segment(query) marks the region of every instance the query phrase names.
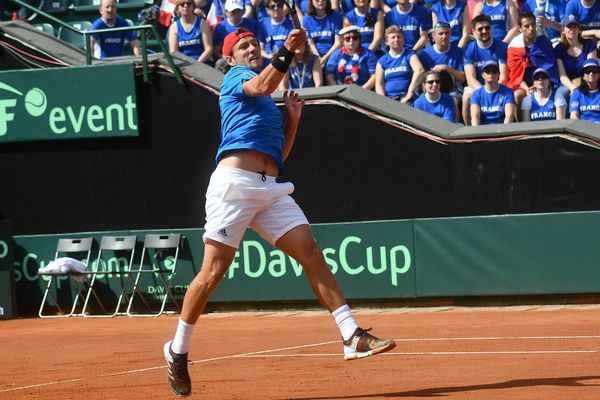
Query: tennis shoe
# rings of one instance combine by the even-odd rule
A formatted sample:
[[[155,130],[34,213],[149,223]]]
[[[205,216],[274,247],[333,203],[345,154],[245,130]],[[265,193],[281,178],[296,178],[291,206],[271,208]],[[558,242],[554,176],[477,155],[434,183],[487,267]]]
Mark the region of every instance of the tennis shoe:
[[[167,365],[167,377],[170,388],[174,394],[180,397],[186,397],[191,395],[191,380],[188,371],[188,353],[182,355],[174,353],[171,349],[171,340],[164,344],[163,352]]]
[[[359,359],[389,351],[395,347],[396,343],[392,340],[382,340],[368,333],[373,328],[365,329],[358,327],[351,338],[343,341],[344,347],[344,359],[347,360]]]

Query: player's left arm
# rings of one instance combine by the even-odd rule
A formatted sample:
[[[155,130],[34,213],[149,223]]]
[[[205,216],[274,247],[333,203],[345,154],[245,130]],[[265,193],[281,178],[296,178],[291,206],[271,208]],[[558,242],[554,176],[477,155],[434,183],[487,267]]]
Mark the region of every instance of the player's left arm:
[[[302,109],[304,105],[304,100],[298,98],[298,92],[290,91],[286,91],[283,96],[287,114],[287,122],[284,129],[285,139],[283,150],[283,161],[287,158],[290,153],[294,143],[298,126],[302,112]]]

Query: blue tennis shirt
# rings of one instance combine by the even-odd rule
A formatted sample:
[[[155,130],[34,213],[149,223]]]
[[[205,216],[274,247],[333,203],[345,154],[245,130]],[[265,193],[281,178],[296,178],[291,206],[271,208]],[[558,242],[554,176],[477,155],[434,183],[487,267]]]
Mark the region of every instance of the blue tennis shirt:
[[[272,156],[275,160],[279,168],[279,174],[283,174],[283,147],[285,139],[282,129],[282,115],[270,96],[249,97],[243,91],[242,84],[258,75],[255,71],[246,66],[239,65],[230,69],[224,77],[219,102],[221,114],[221,137],[222,141],[219,147],[216,158],[217,164],[221,159],[226,151],[248,149],[259,151]]]

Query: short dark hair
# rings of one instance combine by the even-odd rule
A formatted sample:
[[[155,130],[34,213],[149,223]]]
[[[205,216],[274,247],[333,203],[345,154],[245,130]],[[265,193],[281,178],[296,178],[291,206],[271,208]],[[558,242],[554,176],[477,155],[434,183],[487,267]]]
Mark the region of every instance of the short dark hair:
[[[522,25],[522,21],[525,19],[533,19],[534,23],[536,20],[536,19],[535,15],[531,12],[524,12],[519,15],[518,22],[519,27],[523,26]]]
[[[491,17],[485,14],[480,14],[473,18],[471,22],[473,30],[475,28],[476,24],[484,22],[488,22],[491,26],[492,22]]]

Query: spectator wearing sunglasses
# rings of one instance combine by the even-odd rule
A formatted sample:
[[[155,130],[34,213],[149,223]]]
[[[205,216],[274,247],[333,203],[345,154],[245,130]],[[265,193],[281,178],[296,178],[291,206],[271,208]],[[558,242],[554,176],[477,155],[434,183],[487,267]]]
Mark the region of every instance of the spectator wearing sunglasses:
[[[407,103],[414,99],[418,91],[418,86],[425,71],[416,53],[412,50],[404,46],[404,37],[402,29],[396,26],[390,26],[385,31],[386,39],[386,43],[389,47],[389,51],[378,60],[376,70],[376,87],[375,89],[377,93],[399,101],[403,103]]]
[[[425,74],[425,78],[422,87],[422,93],[414,103],[414,107],[421,110],[452,122],[457,122],[457,108],[454,99],[449,95],[440,91],[441,83],[440,74],[435,71],[429,71]]]
[[[451,33],[450,43],[454,44],[463,49],[469,43],[469,14],[466,1],[462,0],[443,0],[433,5],[431,10],[432,16],[432,23],[434,27],[440,21],[445,21],[450,25]]]
[[[395,25],[402,29],[404,33],[404,45],[408,48],[417,51],[427,46],[428,42],[428,33],[431,28],[432,30],[431,13],[426,8],[417,4],[413,4],[410,0],[396,0],[397,4],[384,16],[385,28]]]
[[[548,72],[542,68],[537,68],[533,75],[533,92],[523,99],[521,106],[521,114],[520,119],[525,122],[529,121],[552,120],[561,120],[566,118],[566,109],[567,103],[564,97],[555,90],[549,76]]]
[[[589,59],[583,64],[581,84],[573,93],[570,102],[570,118],[586,120],[591,122],[600,123],[600,92],[599,88],[600,66],[596,59]]]
[[[469,43],[464,51],[464,69],[466,82],[467,86],[464,88],[462,102],[463,103],[462,112],[463,122],[468,126],[470,122],[470,97],[473,91],[485,84],[482,75],[483,65],[489,61],[495,61],[499,66],[500,73],[499,80],[499,84],[504,84],[507,79],[507,67],[506,63],[507,51],[507,45],[501,41],[492,38],[492,20],[487,16],[482,14],[474,17],[471,23],[475,40]]]
[[[197,16],[194,12],[194,4],[192,0],[177,0],[175,4],[174,14],[180,17],[169,27],[168,37],[169,51],[174,52],[178,51],[200,62],[207,62],[211,59],[213,50],[212,36],[212,32],[208,24],[205,19]]]
[[[378,54],[383,37],[384,29],[384,24],[383,13],[376,8],[371,7],[368,0],[352,0],[355,8],[345,13],[344,20],[344,25],[350,25],[359,27],[361,37],[361,41],[363,45],[368,47],[372,52]]]
[[[513,92],[507,87],[499,83],[499,76],[500,72],[498,62],[491,60],[484,64],[482,73],[484,81],[484,85],[475,90],[470,99],[471,124],[475,126],[493,124],[506,124],[514,121],[515,113],[515,102]]]
[[[213,32],[214,58],[217,60],[222,57],[222,50],[224,38],[230,33],[235,31],[241,27],[246,28],[256,35],[258,35],[259,30],[257,21],[253,19],[243,17],[245,8],[243,0],[226,0],[225,4],[226,18],[218,23]]]
[[[287,38],[289,34],[293,29],[293,25],[291,19],[286,16],[285,6],[282,0],[267,0],[267,9],[271,18],[263,19],[259,22],[259,31],[258,38],[261,48],[262,56],[267,59],[272,59],[273,55],[277,53]]]
[[[366,89],[372,90],[375,85],[375,75],[377,60],[376,56],[365,46],[362,46],[359,28],[355,26],[351,26],[341,29],[339,33],[343,40],[343,47],[335,51],[327,62],[326,71],[326,79],[328,85],[344,84],[354,84],[359,85]]]
[[[476,4],[473,11],[473,18],[479,15],[486,15],[490,17],[493,27],[492,34],[494,39],[508,43],[518,34],[518,9],[514,0],[483,0]]]

